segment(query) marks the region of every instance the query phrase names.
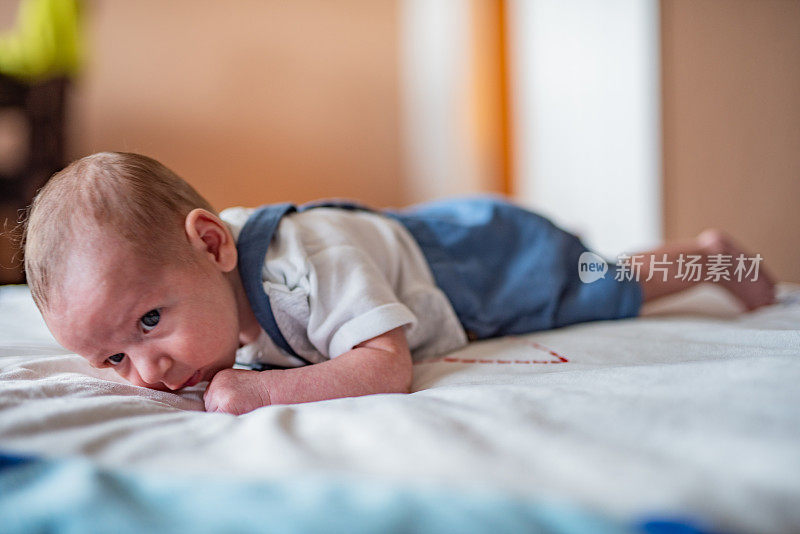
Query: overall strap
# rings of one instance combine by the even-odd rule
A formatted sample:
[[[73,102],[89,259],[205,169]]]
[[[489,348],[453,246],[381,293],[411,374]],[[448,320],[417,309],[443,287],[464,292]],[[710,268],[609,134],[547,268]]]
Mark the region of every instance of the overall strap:
[[[240,274],[246,295],[259,324],[279,348],[310,365],[310,362],[296,353],[283,336],[276,322],[268,296],[264,290],[262,276],[262,272],[268,248],[283,216],[293,212],[299,212],[318,207],[335,207],[351,210],[370,210],[370,208],[345,200],[315,201],[298,207],[291,203],[284,203],[261,206],[249,217],[241,231],[237,242],[238,260]]]
[[[243,286],[251,307],[260,325],[274,342],[279,347],[292,356],[299,357],[286,340],[278,327],[273,314],[268,296],[264,290],[262,276],[262,272],[267,251],[269,245],[282,217],[288,213],[296,211],[296,207],[291,202],[271,205],[266,205],[259,208],[248,218],[240,233],[237,245],[239,270]]]

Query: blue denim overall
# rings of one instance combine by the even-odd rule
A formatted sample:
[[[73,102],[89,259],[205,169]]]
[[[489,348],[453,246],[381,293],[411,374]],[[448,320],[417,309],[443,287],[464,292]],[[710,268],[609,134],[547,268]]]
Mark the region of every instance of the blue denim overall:
[[[286,214],[321,207],[330,207],[377,212],[396,220],[405,226],[419,245],[430,267],[437,285],[448,297],[470,340],[528,333],[587,321],[625,318],[638,315],[642,300],[642,291],[637,281],[616,281],[612,275],[587,284],[580,281],[578,274],[578,257],[587,250],[577,237],[560,229],[543,217],[495,196],[480,196],[433,201],[398,210],[375,210],[352,202],[337,200],[319,201],[298,206],[288,203],[261,206],[251,215],[242,229],[237,244],[240,272],[244,288],[258,322],[279,348],[301,359],[284,338],[277,325],[261,277],[267,249],[282,217]]]

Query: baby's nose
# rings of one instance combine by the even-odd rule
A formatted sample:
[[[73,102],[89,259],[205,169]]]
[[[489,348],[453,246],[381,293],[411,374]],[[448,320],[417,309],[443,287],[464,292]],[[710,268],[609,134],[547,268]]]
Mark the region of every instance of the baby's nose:
[[[162,354],[154,354],[152,355],[144,354],[137,363],[137,370],[141,378],[148,383],[153,384],[160,382],[164,378],[171,367],[172,361],[169,356]]]

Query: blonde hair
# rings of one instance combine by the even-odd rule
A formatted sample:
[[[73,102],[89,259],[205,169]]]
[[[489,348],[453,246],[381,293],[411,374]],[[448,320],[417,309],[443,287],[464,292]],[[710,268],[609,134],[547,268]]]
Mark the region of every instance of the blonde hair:
[[[157,265],[165,265],[175,261],[185,261],[189,255],[186,251],[183,225],[186,215],[195,208],[202,208],[216,214],[208,202],[176,174],[154,159],[134,153],[101,152],[76,160],[52,177],[38,193],[31,205],[23,228],[24,262],[27,279],[33,298],[40,310],[46,310],[50,294],[59,287],[72,239],[91,238],[93,228],[108,231],[132,245],[143,258]]]

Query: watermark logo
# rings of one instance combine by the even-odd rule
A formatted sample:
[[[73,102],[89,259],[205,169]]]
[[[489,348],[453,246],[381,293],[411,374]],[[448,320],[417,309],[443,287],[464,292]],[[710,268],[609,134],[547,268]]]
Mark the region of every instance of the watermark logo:
[[[603,278],[608,270],[608,265],[604,259],[595,253],[587,251],[581,254],[578,261],[578,269],[581,282],[586,283],[592,283],[599,279]]]
[[[656,254],[644,255],[630,255],[622,254],[617,257],[614,276],[615,281],[649,281],[654,278],[666,282],[669,278],[685,281],[719,283],[723,281],[757,281],[759,274],[759,267],[764,258],[759,253],[750,258],[741,253],[737,256],[721,254],[715,254],[704,257],[700,255],[683,254],[670,258],[665,253],[659,258]],[[602,257],[588,251],[581,254],[578,267],[580,280],[584,283],[591,283],[604,277],[609,267]]]

